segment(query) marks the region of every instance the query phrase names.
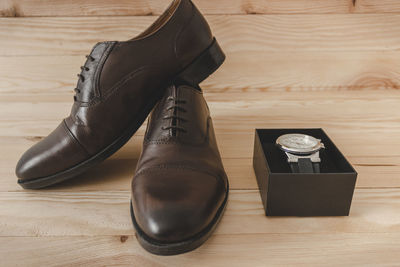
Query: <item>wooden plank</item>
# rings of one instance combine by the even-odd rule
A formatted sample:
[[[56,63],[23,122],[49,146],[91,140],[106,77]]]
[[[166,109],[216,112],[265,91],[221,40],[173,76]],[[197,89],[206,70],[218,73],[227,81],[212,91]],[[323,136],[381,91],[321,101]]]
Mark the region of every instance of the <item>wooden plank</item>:
[[[221,68],[201,85],[205,92],[210,93],[244,92],[255,91],[326,91],[359,90],[400,89],[400,53],[396,51],[371,52],[309,52],[311,51],[282,53],[276,52],[256,52],[248,50],[236,52],[228,52],[226,61]],[[33,93],[58,94],[70,94],[72,99],[72,93],[77,81],[76,75],[79,71],[79,67],[84,63],[84,56],[44,56],[39,58],[35,56],[26,56],[22,57],[0,57],[0,77],[0,93],[13,94],[29,94]]]
[[[4,266],[90,266],[141,266],[145,267],[178,266],[235,266],[275,266],[279,265],[292,266],[298,265],[311,266],[397,266],[400,259],[398,251],[400,237],[399,233],[353,234],[322,233],[324,234],[270,234],[215,236],[211,237],[204,245],[192,252],[176,256],[155,256],[145,251],[139,245],[134,236],[65,237],[40,237],[36,238],[26,237],[0,237],[0,255]]]
[[[123,0],[112,1],[100,0],[75,0],[71,1],[65,0],[50,1],[30,0],[4,0],[0,5],[0,16],[8,17],[47,16],[117,16],[140,15],[159,15],[163,13],[171,1],[169,0],[139,0],[135,1]],[[347,13],[355,11],[351,0],[333,0],[329,1],[319,0],[310,1],[304,0],[247,0],[243,1],[237,0],[221,0],[217,1],[205,0],[194,0],[196,6],[201,10],[203,14],[311,14],[334,13]],[[386,12],[391,7],[396,6],[395,2],[386,1],[386,5],[375,3],[377,12]],[[363,10],[368,11],[368,6],[363,5]]]
[[[217,133],[253,133],[255,128],[281,128],[322,127],[334,132],[352,133],[355,135],[346,138],[356,139],[361,130],[363,135],[380,133],[400,133],[400,125],[398,121],[400,112],[397,107],[400,102],[400,90],[392,90],[374,91],[369,91],[313,92],[268,92],[224,93],[213,94],[205,92],[205,96],[209,105]],[[68,115],[72,104],[72,95],[56,96],[45,96],[39,95],[0,97],[0,125],[2,129],[0,136],[45,136],[58,125],[62,118]]]
[[[85,236],[108,235],[133,235],[134,233],[129,212],[130,191],[74,192],[59,192],[43,190],[45,191],[0,192],[0,213],[2,220],[0,231],[0,236]],[[355,193],[350,216],[340,217],[306,217],[302,218],[284,217],[265,217],[259,193],[257,190],[233,190],[230,194],[227,209],[215,235],[266,234],[278,234],[301,233],[305,234],[340,233],[399,233],[400,229],[400,189],[357,189]]]
[[[311,14],[366,13],[394,13],[400,11],[400,6],[396,0],[385,0],[381,1],[369,0],[329,0],[331,1],[317,0],[310,1],[304,0],[221,0],[217,1],[207,0],[195,0],[195,4],[201,10],[203,14]],[[139,0],[135,1],[123,0],[112,1],[100,0],[75,0],[71,1],[65,0],[50,1],[32,0],[5,0],[0,3],[0,16],[7,17],[53,16],[109,16],[158,15],[162,14],[171,1],[169,0]]]
[[[356,16],[349,14],[329,14],[327,15],[257,15],[253,16],[241,15],[211,15],[207,16],[214,33],[226,53],[251,51],[256,52],[274,51],[272,52],[303,51],[395,51],[400,49],[400,35],[393,33],[400,32],[400,15],[366,14]],[[89,52],[96,42],[107,40],[128,40],[146,28],[156,19],[152,16],[144,17],[112,17],[38,18],[0,19],[0,40],[2,44],[0,51],[0,55],[83,55]]]

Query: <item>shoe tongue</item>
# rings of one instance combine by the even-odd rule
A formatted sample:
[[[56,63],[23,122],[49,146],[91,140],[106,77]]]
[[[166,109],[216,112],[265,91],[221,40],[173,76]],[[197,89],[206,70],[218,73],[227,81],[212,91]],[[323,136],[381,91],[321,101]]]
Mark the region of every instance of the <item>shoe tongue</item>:
[[[167,132],[163,132],[163,135],[170,136],[177,136],[178,133],[175,127],[179,126],[180,122],[176,117],[178,115],[179,111],[180,102],[179,91],[178,87],[174,85],[170,85],[172,86],[167,87],[165,91],[163,99],[160,103],[163,103],[159,108],[161,111],[158,116],[167,117],[171,117],[168,119],[163,121],[162,127],[171,128]]]

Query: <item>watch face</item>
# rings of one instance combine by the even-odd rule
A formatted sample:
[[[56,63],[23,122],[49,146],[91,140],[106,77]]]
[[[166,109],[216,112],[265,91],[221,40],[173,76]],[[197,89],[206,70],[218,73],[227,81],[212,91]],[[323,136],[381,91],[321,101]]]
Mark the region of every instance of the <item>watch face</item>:
[[[296,134],[286,134],[279,137],[276,141],[276,142],[282,150],[293,153],[308,154],[313,153],[323,148],[323,145],[320,140],[308,135],[302,134],[298,134],[294,133]]]

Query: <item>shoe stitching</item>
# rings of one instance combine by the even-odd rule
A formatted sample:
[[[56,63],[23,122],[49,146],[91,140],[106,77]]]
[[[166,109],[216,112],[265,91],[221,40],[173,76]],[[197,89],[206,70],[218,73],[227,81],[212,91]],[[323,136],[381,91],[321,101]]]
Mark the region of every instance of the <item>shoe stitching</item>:
[[[70,130],[66,123],[65,119],[64,118],[63,123],[64,128],[69,135],[75,142],[79,146],[81,147],[88,157],[90,155],[89,153],[86,149],[77,139]]]
[[[102,56],[98,66],[96,69],[94,77],[95,94],[96,92],[98,97],[101,99],[100,82],[100,76],[102,72],[103,67],[105,62],[108,58],[115,45],[118,42],[107,42],[107,46],[108,45],[105,51]]]
[[[104,102],[105,101],[122,87],[129,81],[136,77],[138,74],[145,70],[153,67],[158,68],[155,66],[143,66],[137,69],[136,69],[125,76],[111,87],[105,94],[103,94],[102,98],[97,98],[93,99],[90,103],[86,103],[86,105],[81,105],[88,108],[89,109],[91,109],[95,107],[99,104]]]
[[[196,172],[204,173],[211,176],[215,178],[218,183],[222,183],[220,184],[225,187],[225,184],[224,177],[226,177],[226,173],[224,176],[217,175],[211,172],[204,170],[188,166],[189,165],[179,164],[160,164],[158,165],[152,166],[142,170],[136,173],[133,180],[133,184],[131,185],[134,185],[137,178],[144,175],[145,174],[161,170],[170,169],[179,170],[181,171],[188,170]]]

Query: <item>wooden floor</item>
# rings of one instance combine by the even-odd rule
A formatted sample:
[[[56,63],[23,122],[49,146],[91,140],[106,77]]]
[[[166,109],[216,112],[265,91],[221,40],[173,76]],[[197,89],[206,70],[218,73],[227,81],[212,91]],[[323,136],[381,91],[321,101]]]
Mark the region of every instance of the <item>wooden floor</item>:
[[[129,215],[130,184],[141,148],[145,126],[118,152],[98,167],[71,181],[49,189],[37,191],[24,190],[17,185],[14,169],[19,156],[28,148],[49,133],[70,110],[76,76],[92,46],[99,41],[129,39],[145,29],[168,4],[169,0],[53,0],[0,0],[0,182],[0,266],[213,266],[322,265],[384,265],[400,265],[400,2],[395,0],[200,0],[194,1],[206,15],[214,33],[227,55],[226,63],[211,77],[202,84],[213,118],[219,146],[232,188],[226,213],[213,236],[200,248],[184,255],[165,257],[151,255],[141,248],[135,238]],[[297,127],[323,127],[359,173],[350,217],[306,218],[265,218],[251,163],[255,128],[293,128]]]

